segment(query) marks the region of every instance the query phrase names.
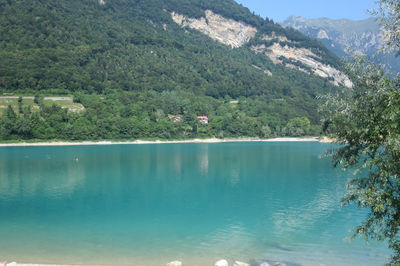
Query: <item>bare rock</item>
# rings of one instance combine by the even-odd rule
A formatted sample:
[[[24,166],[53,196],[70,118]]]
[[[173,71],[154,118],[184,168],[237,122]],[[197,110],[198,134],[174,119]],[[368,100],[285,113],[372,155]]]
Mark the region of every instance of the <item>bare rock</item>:
[[[316,75],[325,78],[329,78],[332,83],[337,86],[342,85],[349,87],[353,85],[349,78],[342,72],[331,66],[320,62],[321,58],[309,49],[294,47],[280,43],[296,43],[296,42],[288,40],[286,36],[277,34],[273,32],[269,35],[265,35],[261,38],[268,41],[279,40],[267,48],[264,44],[252,46],[252,50],[257,53],[262,53],[271,59],[276,64],[280,64],[284,62],[280,59],[283,57],[289,60],[303,64],[306,68],[291,64],[286,64],[286,67],[293,68],[307,73]],[[238,48],[249,42],[257,34],[257,29],[243,22],[230,19],[214,13],[210,10],[205,10],[205,17],[197,18],[191,18],[181,14],[173,12],[171,14],[173,21],[183,27],[188,27],[196,30],[208,36],[214,40],[234,48]],[[264,72],[270,76],[271,72]]]
[[[180,261],[173,261],[171,262],[170,262],[166,265],[169,266],[182,266],[182,262]]]
[[[332,83],[337,86],[339,85],[343,85],[350,88],[353,84],[345,74],[333,67],[329,65],[324,64],[319,61],[320,58],[309,49],[303,48],[292,47],[287,45],[283,45],[279,43],[274,43],[273,45],[266,47],[263,43],[262,45],[252,46],[252,50],[257,53],[263,53],[271,59],[275,64],[280,64],[284,62],[280,59],[283,57],[290,60],[300,63],[311,69],[311,74],[319,76],[323,78],[327,78],[332,79]],[[286,64],[286,67],[298,69],[299,70],[308,73],[308,70],[291,64]]]
[[[220,260],[215,263],[215,266],[228,266],[228,262],[227,261],[223,259],[224,260]]]
[[[188,27],[199,31],[207,35],[211,38],[219,42],[232,47],[233,48],[238,48],[247,43],[256,35],[257,29],[243,22],[239,22],[232,19],[227,19],[220,15],[214,13],[210,10],[205,10],[205,17],[197,19],[193,18],[189,18],[183,15],[173,12],[171,14],[173,21],[183,27]]]

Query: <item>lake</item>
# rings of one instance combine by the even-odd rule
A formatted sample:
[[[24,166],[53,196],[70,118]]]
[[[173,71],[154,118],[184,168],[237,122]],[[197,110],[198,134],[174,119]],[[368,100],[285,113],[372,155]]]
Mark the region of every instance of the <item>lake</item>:
[[[161,265],[173,260],[181,260],[186,265],[213,265],[218,259],[237,260],[249,262],[278,261],[293,265],[379,265],[388,260],[390,253],[384,244],[371,243],[367,245],[363,240],[345,241],[350,229],[364,219],[365,213],[352,206],[340,209],[340,200],[345,192],[345,184],[352,175],[339,170],[332,169],[330,159],[320,157],[332,144],[301,142],[292,143],[284,142],[269,143],[254,142],[248,143],[123,145],[46,147],[0,147],[0,260],[35,263]]]

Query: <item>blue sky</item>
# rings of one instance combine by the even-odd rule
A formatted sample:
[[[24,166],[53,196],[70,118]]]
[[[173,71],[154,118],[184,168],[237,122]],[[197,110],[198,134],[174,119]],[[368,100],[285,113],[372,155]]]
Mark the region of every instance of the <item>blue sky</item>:
[[[345,18],[356,20],[365,19],[371,16],[365,12],[368,9],[372,9],[376,7],[375,2],[377,0],[235,0],[264,18],[266,17],[271,18],[276,22],[282,21],[291,15],[300,16],[308,18],[313,18],[326,17],[334,19]]]

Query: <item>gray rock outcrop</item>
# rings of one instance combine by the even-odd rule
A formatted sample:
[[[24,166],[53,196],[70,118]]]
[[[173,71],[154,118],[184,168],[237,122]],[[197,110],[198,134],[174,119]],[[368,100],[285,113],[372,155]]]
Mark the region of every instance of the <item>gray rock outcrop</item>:
[[[178,24],[184,27],[189,27],[197,30],[207,35],[211,38],[226,45],[236,48],[240,47],[246,43],[256,35],[257,29],[247,24],[242,22],[238,22],[232,19],[225,18],[220,15],[214,13],[210,10],[205,10],[205,17],[198,19],[193,18],[189,18],[183,15],[173,12],[171,14],[174,21]]]
[[[255,45],[250,48],[255,52],[263,54],[268,57],[276,64],[283,63],[281,59],[283,57],[296,63],[290,64],[285,64],[286,67],[295,69],[324,78],[328,78],[335,86],[343,85],[347,87],[351,87],[352,83],[343,73],[331,66],[322,63],[317,59],[320,58],[310,50],[305,48],[299,48],[281,44],[284,43],[294,43],[285,36],[272,32],[271,34],[262,36],[261,39],[267,41],[273,41],[273,44],[267,47],[264,44],[260,45]],[[205,10],[205,17],[197,18],[191,18],[175,12],[171,13],[173,21],[183,27],[188,27],[199,31],[205,34],[214,40],[237,49],[247,43],[256,36],[257,29],[243,22],[239,22],[232,19],[228,19],[218,14],[213,13],[211,10]],[[266,75],[273,74],[267,70]],[[325,36],[322,31],[320,36]],[[302,64],[307,67],[301,67]]]
[[[215,264],[215,266],[228,266],[228,262],[225,260],[224,259],[217,261]]]

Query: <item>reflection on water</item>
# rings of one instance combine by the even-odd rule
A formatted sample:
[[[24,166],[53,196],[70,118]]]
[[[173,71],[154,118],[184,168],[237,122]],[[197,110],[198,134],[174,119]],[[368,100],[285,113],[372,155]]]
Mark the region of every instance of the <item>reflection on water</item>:
[[[173,154],[173,164],[175,171],[176,176],[179,177],[181,176],[182,172],[182,157],[180,153],[177,153]]]
[[[199,165],[198,166],[200,171],[203,175],[207,175],[208,174],[209,162],[209,157],[208,150],[209,144],[204,144],[206,145],[202,145],[199,149],[198,157],[198,161]]]
[[[328,160],[318,158],[328,146],[315,143],[233,143],[229,144],[182,144],[69,147],[0,148],[0,258],[19,261],[49,263],[85,263],[161,265],[176,259],[184,260],[189,265],[211,265],[218,259],[253,261],[289,261],[307,265],[317,265],[324,263],[331,265],[375,265],[383,263],[387,256],[387,248],[374,244],[369,247],[360,242],[346,243],[342,240],[348,235],[348,230],[362,220],[363,215],[351,208],[340,210],[339,206],[347,177],[331,168]]]
[[[7,199],[21,197],[34,197],[38,195],[44,196],[50,198],[55,198],[69,195],[80,186],[84,183],[85,177],[84,168],[73,157],[60,160],[54,157],[50,154],[40,154],[32,158],[27,155],[23,155],[28,153],[27,149],[10,154],[7,159],[0,160],[0,198]],[[41,172],[45,172],[47,176],[52,177],[47,179],[42,179]]]
[[[230,181],[233,186],[238,184],[240,180],[240,173],[239,166],[237,165],[231,165],[229,169],[230,173],[229,178]]]

